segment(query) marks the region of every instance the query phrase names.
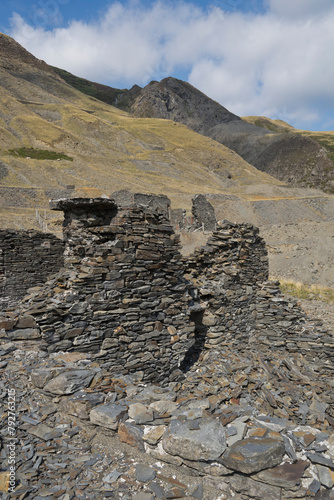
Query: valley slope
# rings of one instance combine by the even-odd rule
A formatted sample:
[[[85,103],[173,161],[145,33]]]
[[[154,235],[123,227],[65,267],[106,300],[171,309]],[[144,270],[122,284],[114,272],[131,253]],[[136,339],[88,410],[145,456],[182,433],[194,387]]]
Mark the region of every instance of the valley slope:
[[[281,182],[264,173],[260,173],[233,151],[211,139],[195,133],[181,123],[158,119],[135,117],[76,90],[59,77],[50,67],[35,58],[6,35],[0,35],[1,54],[0,61],[0,162],[2,226],[26,227],[33,222],[28,209],[47,208],[47,198],[72,189],[72,194],[92,195],[105,194],[124,188],[139,191],[165,194],[171,197],[175,206],[190,207],[192,195],[203,191],[210,193],[242,192],[250,185],[259,183],[280,186]],[[39,150],[50,150],[66,154],[72,161],[64,159],[54,160],[36,159],[31,155],[18,150],[23,147]]]
[[[129,90],[112,88],[82,79],[55,67],[54,70],[73,86],[108,103],[130,112],[135,116],[167,119],[187,125],[190,129],[212,138],[233,150],[258,169],[292,185],[319,188],[328,193],[334,193],[334,132],[312,132],[295,129],[287,123],[262,117],[238,117],[188,83],[171,77],[166,78],[159,82],[153,81],[144,88],[135,85]]]

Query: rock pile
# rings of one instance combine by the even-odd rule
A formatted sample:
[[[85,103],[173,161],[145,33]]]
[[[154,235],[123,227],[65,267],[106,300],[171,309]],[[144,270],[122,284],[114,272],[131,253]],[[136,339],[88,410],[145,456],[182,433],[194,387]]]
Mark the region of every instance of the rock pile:
[[[324,401],[327,392],[323,381],[317,388],[316,380],[306,363],[293,366],[292,358],[279,356],[261,364],[260,356],[251,363],[248,350],[239,356],[230,351],[212,349],[206,352],[205,358],[198,361],[182,382],[174,382],[164,387],[142,383],[129,376],[115,377],[108,369],[108,364],[89,353],[48,353],[40,350],[37,340],[1,343],[0,391],[5,403],[1,408],[1,455],[0,491],[8,475],[10,451],[7,444],[13,440],[8,434],[8,390],[15,390],[16,439],[15,460],[16,486],[14,494],[2,497],[37,500],[58,498],[62,500],[120,498],[127,500],[148,500],[182,498],[202,500],[240,500],[269,498],[283,500],[298,498],[322,500],[334,498],[334,436]],[[267,371],[280,361],[291,368],[281,369],[281,393],[274,406],[255,405],[261,390],[265,393],[278,376]],[[315,398],[307,413],[301,415],[272,413],[284,409],[283,393],[288,397],[295,394],[302,405],[302,392],[306,388]],[[234,386],[234,397],[226,398],[226,392]],[[250,387],[256,379],[262,380],[262,386]],[[221,375],[230,371],[228,380]],[[312,414],[314,426],[308,425]],[[327,386],[328,396],[334,388]],[[319,396],[313,391],[319,388]]]

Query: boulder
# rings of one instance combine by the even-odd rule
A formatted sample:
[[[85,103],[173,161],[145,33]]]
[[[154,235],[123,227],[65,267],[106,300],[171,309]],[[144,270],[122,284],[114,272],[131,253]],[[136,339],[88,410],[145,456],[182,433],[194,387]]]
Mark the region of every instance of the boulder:
[[[224,428],[218,420],[203,417],[198,419],[182,421],[181,419],[175,419],[171,421],[162,441],[162,445],[165,451],[172,455],[176,455],[182,458],[190,460],[215,460],[221,456],[226,449],[226,438]]]
[[[248,438],[237,442],[228,449],[220,460],[227,468],[247,474],[251,474],[269,468],[279,465],[282,461],[285,451],[284,442],[270,438]]]

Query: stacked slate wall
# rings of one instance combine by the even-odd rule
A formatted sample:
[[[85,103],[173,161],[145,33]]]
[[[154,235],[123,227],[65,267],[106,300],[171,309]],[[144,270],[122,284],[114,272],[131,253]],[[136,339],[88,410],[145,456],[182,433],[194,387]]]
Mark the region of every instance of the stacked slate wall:
[[[250,336],[250,342],[255,346],[261,346],[266,349],[285,350],[291,353],[296,353],[301,354],[310,361],[314,362],[314,368],[321,371],[328,370],[333,374],[334,368],[334,338],[333,333],[323,328],[321,320],[308,318],[295,301],[289,300],[281,294],[278,282],[265,282],[258,284],[257,288],[255,309],[256,315],[256,320],[255,327]]]
[[[150,209],[164,214],[168,218],[170,218],[171,208],[171,200],[165,195],[146,194],[142,193],[136,193],[126,190],[120,190],[112,193],[110,198],[113,199],[118,206],[124,206],[122,207],[140,205],[145,206]]]
[[[194,324],[190,321],[188,311],[188,284],[183,276],[183,265],[177,237],[164,215],[143,207],[119,208],[111,199],[74,199],[58,201],[53,208],[64,211],[65,270],[27,301],[29,305],[25,307],[25,314],[31,315],[37,320],[46,349],[50,352],[60,350],[96,352],[102,358],[107,358],[114,372],[128,373],[141,370],[145,380],[175,379],[180,373],[178,367],[193,342]]]
[[[259,235],[259,230],[249,224],[220,223],[219,227],[208,240],[206,246],[198,248],[192,255],[184,259],[187,279],[197,286],[192,291],[195,302],[192,309],[197,331],[197,344],[208,349],[218,347],[225,343],[247,345],[250,333],[255,325],[255,297],[258,283],[268,279],[268,258],[264,240]]]
[[[12,312],[3,323],[9,339],[40,339],[49,352],[60,350],[93,352],[100,358],[108,361],[111,371],[124,374],[141,371],[144,381],[176,380],[184,369],[205,349],[220,349],[227,345],[236,351],[273,349],[302,354],[315,363],[314,367],[333,369],[334,339],[315,322],[311,323],[295,302],[281,296],[278,282],[268,282],[268,258],[264,240],[259,235],[259,230],[249,224],[219,223],[219,227],[209,239],[206,245],[196,250],[193,255],[183,258],[179,252],[179,238],[174,232],[165,214],[142,206],[118,207],[111,199],[73,199],[56,201],[53,208],[64,211],[65,267],[41,288],[25,298],[21,311]]]
[[[32,231],[0,230],[0,309],[4,310],[17,304],[26,294],[29,288],[45,283],[48,277],[52,274],[58,272],[63,265],[64,259],[63,257],[64,247],[63,241],[53,235],[31,230]]]
[[[289,300],[282,295],[279,288],[279,282],[268,282],[268,258],[264,240],[260,236],[257,228],[249,224],[220,223],[219,228],[208,240],[206,246],[197,249],[194,254],[184,260],[187,279],[196,285],[191,292],[194,298],[194,303],[191,308],[193,318],[196,323],[196,345],[199,350],[217,348],[227,345],[240,352],[246,349],[283,350],[292,353],[301,353],[321,369],[334,370],[334,337],[319,326],[319,321],[311,321],[293,299]]]

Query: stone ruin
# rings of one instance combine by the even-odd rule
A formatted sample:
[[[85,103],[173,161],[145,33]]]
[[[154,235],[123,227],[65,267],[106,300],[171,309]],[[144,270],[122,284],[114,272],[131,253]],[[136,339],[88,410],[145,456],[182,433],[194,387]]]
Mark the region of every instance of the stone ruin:
[[[217,222],[214,208],[204,195],[198,194],[193,197],[192,202],[192,213],[194,221],[196,227],[202,227],[204,231],[214,231],[217,226]]]
[[[172,208],[170,199],[165,195],[146,194],[140,193],[134,193],[128,190],[120,190],[112,193],[111,198],[120,206],[143,205],[164,214],[170,221],[173,227],[176,232],[189,232],[200,229],[209,232],[215,230],[217,226],[217,221],[214,208],[205,195],[201,194],[195,195],[192,199],[192,206],[191,215],[187,215],[187,211],[182,208]]]
[[[236,348],[256,345],[265,349],[284,350],[291,353],[301,353],[324,370],[333,366],[334,339],[319,328],[309,327],[304,314],[299,307],[282,297],[277,282],[268,282],[268,258],[264,240],[259,235],[258,229],[249,224],[220,223],[204,247],[199,248],[190,257],[182,257],[180,253],[179,236],[174,233],[166,212],[143,205],[118,206],[113,200],[106,198],[91,199],[80,198],[55,200],[51,204],[53,209],[64,211],[64,267],[44,285],[33,290],[23,301],[20,310],[14,308],[6,314],[1,324],[10,340],[40,338],[43,348],[49,352],[62,351],[78,351],[95,353],[101,360],[108,360],[110,368],[115,373],[141,372],[142,379],[156,382],[177,380],[185,369],[206,349],[220,348],[228,343]],[[2,292],[3,301],[13,288],[4,285]],[[20,272],[18,278],[25,282]],[[11,264],[10,272],[16,267]]]
[[[308,320],[296,304],[282,296],[277,282],[268,282],[268,259],[265,244],[257,228],[249,224],[219,223],[205,245],[186,258],[179,253],[179,237],[175,234],[165,211],[131,203],[121,207],[109,198],[56,200],[52,204],[53,209],[64,211],[64,243],[41,233],[26,233],[10,231],[2,232],[1,246],[2,300],[13,305],[0,316],[1,348],[9,360],[8,373],[19,384],[22,377],[20,371],[23,365],[33,384],[33,413],[38,400],[41,407],[48,402],[65,414],[90,423],[106,441],[110,433],[117,433],[120,440],[157,460],[167,462],[189,476],[189,483],[202,478],[203,485],[210,484],[217,495],[209,498],[332,498],[334,462],[329,458],[334,437],[323,431],[333,425],[332,383],[334,342],[332,336]],[[43,407],[43,421],[36,425],[36,413],[25,415],[20,411],[20,438],[28,442],[26,432],[52,443],[53,435],[61,445],[59,435],[43,422],[53,426],[53,412],[48,418]],[[23,257],[30,255],[37,266],[43,252],[51,264],[53,256],[60,255],[64,244],[63,268],[52,267],[53,274],[45,284],[45,275],[36,273],[22,269]],[[21,351],[14,346],[16,340],[32,340],[50,354]],[[14,302],[14,281],[34,286],[19,304]],[[200,490],[179,484],[178,497],[204,498]],[[39,477],[58,482],[63,469],[44,467]],[[92,485],[90,498],[105,485]],[[65,457],[72,460],[66,439]],[[24,362],[20,369],[16,360],[21,356]],[[13,367],[10,356],[15,353]],[[317,398],[324,391],[323,401]]]

